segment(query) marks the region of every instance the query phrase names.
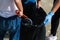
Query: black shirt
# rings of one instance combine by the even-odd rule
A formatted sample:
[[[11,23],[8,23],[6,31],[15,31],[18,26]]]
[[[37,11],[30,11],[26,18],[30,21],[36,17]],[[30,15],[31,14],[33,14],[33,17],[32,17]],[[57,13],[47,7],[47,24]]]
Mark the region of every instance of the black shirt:
[[[37,9],[36,6],[36,2],[29,2],[26,4],[24,3],[28,0],[22,0],[23,7],[24,11],[24,14],[28,16],[30,18],[31,18],[34,24],[38,24],[42,23],[46,15],[46,12],[41,8]]]
[[[35,20],[36,10],[36,2],[31,2],[31,0],[26,4],[25,2],[29,1],[27,0],[22,0],[23,7],[24,11],[25,16],[26,15],[34,21]]]

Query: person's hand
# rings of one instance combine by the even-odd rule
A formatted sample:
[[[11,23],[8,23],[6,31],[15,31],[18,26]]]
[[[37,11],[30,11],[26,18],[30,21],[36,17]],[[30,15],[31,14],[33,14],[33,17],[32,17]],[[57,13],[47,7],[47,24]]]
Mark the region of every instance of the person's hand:
[[[22,17],[24,15],[23,12],[24,11],[15,10],[17,11],[15,11],[18,16]]]
[[[25,15],[20,12],[18,11],[20,10],[16,10],[17,15],[22,18],[22,25],[27,26],[29,26],[33,24],[31,19],[29,18],[27,18],[29,17]]]
[[[54,14],[53,10],[52,12],[51,10],[46,17],[44,21],[44,24],[46,24],[51,21],[51,19]]]
[[[20,16],[21,17],[24,15],[22,11],[21,10],[19,14]]]

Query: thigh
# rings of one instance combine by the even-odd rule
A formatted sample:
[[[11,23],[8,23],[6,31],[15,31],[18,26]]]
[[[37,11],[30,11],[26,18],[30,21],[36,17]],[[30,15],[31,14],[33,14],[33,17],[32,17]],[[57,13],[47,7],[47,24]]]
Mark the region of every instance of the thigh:
[[[51,25],[53,27],[58,27],[59,23],[60,13],[60,9],[58,9],[53,17],[52,16]]]
[[[4,40],[3,39],[6,33],[5,25],[5,21],[1,16],[0,18],[0,40]]]
[[[12,18],[11,18],[9,22],[9,38],[10,36],[9,40],[19,40],[20,36],[20,30],[21,18],[17,16]]]
[[[0,30],[0,40],[3,40],[6,33],[6,31],[4,30]]]

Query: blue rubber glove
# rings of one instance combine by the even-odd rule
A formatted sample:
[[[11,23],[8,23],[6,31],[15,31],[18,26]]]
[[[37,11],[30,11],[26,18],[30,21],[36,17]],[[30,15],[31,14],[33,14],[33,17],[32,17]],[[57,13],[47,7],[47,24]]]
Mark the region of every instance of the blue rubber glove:
[[[52,12],[51,10],[46,17],[44,21],[44,24],[46,24],[51,21],[51,19],[54,14],[53,10]]]

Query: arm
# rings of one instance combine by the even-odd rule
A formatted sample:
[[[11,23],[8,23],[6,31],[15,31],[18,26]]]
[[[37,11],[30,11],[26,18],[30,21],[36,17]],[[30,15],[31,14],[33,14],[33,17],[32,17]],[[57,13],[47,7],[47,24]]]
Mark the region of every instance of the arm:
[[[32,25],[32,20],[25,15],[23,13],[23,7],[21,1],[22,0],[14,0],[15,3],[18,9],[19,10],[16,10],[17,15],[21,16],[23,18],[28,22],[30,23],[27,25]]]
[[[15,3],[20,13],[19,12],[20,16],[23,16],[23,7],[21,1],[22,0],[14,0]]]
[[[49,12],[44,21],[44,24],[46,24],[51,21],[51,19],[54,14],[58,9],[60,6],[60,0],[57,0],[53,6],[51,11]]]
[[[37,0],[37,3],[40,3],[41,0]]]
[[[16,12],[18,15],[24,18],[29,18],[27,16],[23,14],[23,7],[21,1],[22,0],[14,0],[16,5],[18,9],[17,11],[16,9]],[[19,15],[19,14],[20,14],[21,15]]]
[[[60,6],[60,0],[57,0],[53,6],[52,10],[50,11],[53,11],[55,13],[58,9]]]
[[[41,0],[37,0],[37,7],[40,8],[41,6]]]

